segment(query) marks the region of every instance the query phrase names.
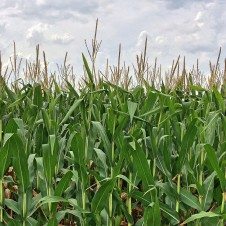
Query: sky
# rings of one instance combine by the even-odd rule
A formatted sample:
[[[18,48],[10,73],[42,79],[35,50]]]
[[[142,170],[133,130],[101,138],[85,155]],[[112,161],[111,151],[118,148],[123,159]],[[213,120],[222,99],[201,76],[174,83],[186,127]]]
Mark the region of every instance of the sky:
[[[215,62],[218,54],[219,48],[222,47],[221,64],[223,69],[223,61],[226,56],[226,0],[184,0],[116,0],[112,1],[102,0],[7,0],[0,0],[0,50],[3,56],[4,63],[8,63],[7,58],[12,55],[13,49],[13,41],[16,42],[18,55],[23,58],[32,60],[35,55],[35,45],[40,44],[41,50],[45,50],[49,64],[53,66],[57,63],[62,63],[65,53],[68,51],[69,61],[74,67],[78,74],[82,71],[82,60],[81,53],[83,52],[87,55],[84,40],[91,41],[94,31],[96,18],[99,18],[99,26],[98,39],[103,41],[98,56],[98,64],[101,69],[108,58],[111,64],[117,63],[118,47],[121,42],[122,48],[122,59],[129,64],[133,63],[135,55],[139,53],[143,48],[146,35],[148,38],[148,55],[150,63],[153,64],[156,57],[158,58],[158,62],[162,64],[164,69],[169,67],[174,59],[179,55],[186,56],[187,65],[192,66],[198,57],[202,71],[208,71],[209,60]]]

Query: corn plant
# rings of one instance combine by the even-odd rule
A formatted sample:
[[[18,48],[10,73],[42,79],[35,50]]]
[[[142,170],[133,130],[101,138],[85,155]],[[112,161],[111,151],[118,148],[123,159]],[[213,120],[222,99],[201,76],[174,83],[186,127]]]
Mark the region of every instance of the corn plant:
[[[226,166],[225,162],[226,134],[225,84],[220,82],[218,60],[216,66],[211,67],[211,78],[208,85],[199,84],[194,78],[195,72],[191,71],[190,77],[186,72],[184,59],[184,68],[180,76],[179,59],[173,65],[168,79],[162,80],[156,59],[154,71],[150,72],[146,56],[147,42],[146,39],[144,53],[137,57],[137,69],[134,65],[134,73],[137,81],[135,86],[131,86],[128,69],[120,63],[121,45],[119,49],[119,58],[117,67],[107,67],[106,73],[112,72],[112,79],[100,77],[95,67],[96,53],[100,47],[95,38],[92,43],[94,52],[90,54],[92,67],[83,53],[82,58],[85,71],[84,84],[77,88],[65,73],[70,71],[66,64],[67,54],[61,71],[64,75],[60,83],[54,76],[49,74],[44,52],[45,67],[42,72],[38,57],[35,63],[26,65],[30,69],[25,74],[30,77],[29,81],[17,80],[11,84],[1,72],[0,86],[0,225],[43,225],[47,226],[58,225],[106,225],[111,226],[130,225],[224,225],[226,213]],[[18,78],[16,57],[15,53],[14,75]],[[39,57],[39,50],[37,46],[36,51]]]

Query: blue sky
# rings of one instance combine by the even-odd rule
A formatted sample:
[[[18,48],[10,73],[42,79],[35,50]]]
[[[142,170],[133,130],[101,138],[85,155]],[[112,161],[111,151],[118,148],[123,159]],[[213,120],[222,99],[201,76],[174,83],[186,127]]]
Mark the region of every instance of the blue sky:
[[[226,56],[226,1],[220,0],[188,0],[184,1],[180,0],[141,0],[137,1],[133,0],[116,0],[112,1],[100,0],[54,0],[1,0],[0,5],[0,49],[4,57],[4,62],[7,62],[8,57],[12,54],[13,47],[12,42],[16,42],[19,55],[24,58],[31,59],[35,54],[35,45],[40,44],[41,50],[45,50],[48,59],[51,65],[62,62],[65,52],[68,51],[70,63],[74,65],[78,75],[81,71],[81,52],[85,52],[84,39],[91,40],[93,34],[96,18],[99,18],[99,33],[98,37],[102,42],[98,60],[100,67],[104,65],[106,57],[112,64],[116,63],[119,42],[122,44],[122,53],[123,59],[130,65],[133,61],[135,56],[143,47],[145,37],[148,36],[149,47],[148,54],[150,62],[154,62],[155,57],[158,57],[158,61],[166,68],[171,65],[172,60],[176,58],[179,54],[186,57],[188,65],[191,66],[199,57],[201,68],[206,72],[209,64],[209,60],[216,61],[218,52],[220,45],[222,48],[222,53],[221,64]]]

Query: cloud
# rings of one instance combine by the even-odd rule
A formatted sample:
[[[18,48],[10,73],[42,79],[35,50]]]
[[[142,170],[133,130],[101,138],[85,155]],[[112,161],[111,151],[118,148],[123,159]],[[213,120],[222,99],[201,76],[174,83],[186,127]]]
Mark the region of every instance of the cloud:
[[[149,33],[145,30],[143,31],[141,31],[138,38],[136,45],[136,48],[139,50],[143,50],[146,38],[150,38],[150,37]]]
[[[197,2],[202,2],[200,3],[204,2],[203,3],[211,2],[211,0],[185,0],[187,1],[181,0],[165,0],[166,6],[168,8],[172,10],[179,9],[186,7],[188,7],[192,5],[193,4],[197,4]]]
[[[0,24],[0,33],[4,33],[7,27],[7,23],[5,21],[1,21]]]
[[[22,0],[18,1],[14,0],[2,0],[0,3],[0,9],[6,11],[2,14],[12,17],[19,17],[25,19],[38,19],[44,22],[48,21],[49,22],[55,23],[62,20],[69,19],[74,19],[78,20],[82,19],[84,20],[83,16],[89,16],[98,10],[100,6],[100,0],[87,1],[79,0],[65,0],[67,1],[57,0],[54,1],[50,0]]]
[[[61,9],[61,11],[67,10],[71,10],[81,12],[79,13],[87,14],[91,13],[94,9],[99,7],[98,1],[93,1],[87,0],[89,1],[75,0],[69,0],[65,1],[59,0],[51,1],[53,0],[36,0],[36,2],[35,7],[39,7],[43,9],[47,7],[49,8],[49,10],[53,9],[57,9],[57,10]]]
[[[166,40],[165,36],[161,35],[160,36],[156,36],[155,41],[156,43],[160,45],[164,44]]]
[[[226,10],[226,2],[222,0],[189,0],[185,1],[179,0],[155,0],[151,1],[147,0],[134,1],[128,0],[121,1],[121,0],[110,1],[102,0],[68,0],[64,1],[60,0],[0,0],[0,15],[3,21],[0,25],[0,31],[1,38],[0,47],[5,48],[15,40],[19,49],[22,49],[25,54],[29,54],[36,44],[40,43],[44,49],[51,62],[56,61],[63,60],[64,54],[67,50],[71,56],[71,62],[74,63],[78,71],[82,70],[81,52],[87,53],[84,44],[84,39],[91,40],[93,34],[95,23],[95,19],[99,17],[99,30],[98,37],[103,40],[101,48],[101,61],[105,62],[103,58],[107,56],[111,62],[117,62],[118,46],[120,42],[122,45],[122,59],[130,63],[134,60],[133,56],[143,49],[146,36],[148,36],[148,49],[149,59],[153,61],[157,55],[162,65],[167,65],[171,63],[173,58],[176,58],[179,54],[187,56],[187,62],[192,65],[196,60],[196,58],[200,58],[200,62],[207,68],[209,59],[215,59],[220,46],[222,46],[222,58],[226,56]]]
[[[6,8],[15,7],[16,3],[16,0],[1,0],[0,4],[0,8]]]
[[[45,32],[48,30],[49,26],[48,24],[39,23],[29,28],[26,33],[26,39],[29,43],[31,45],[36,45],[44,42],[48,39],[45,36]]]
[[[27,29],[26,34],[26,39],[28,43],[32,46],[39,44],[46,43],[50,44],[53,43],[63,45],[70,44],[74,39],[74,38],[71,34],[67,33],[60,34],[56,33],[52,33],[54,29],[55,28],[51,25],[43,23],[40,23],[36,24]]]
[[[62,35],[60,35],[56,34],[52,35],[51,39],[54,43],[61,44],[70,44],[74,39],[75,38],[71,35],[67,33],[66,33]]]

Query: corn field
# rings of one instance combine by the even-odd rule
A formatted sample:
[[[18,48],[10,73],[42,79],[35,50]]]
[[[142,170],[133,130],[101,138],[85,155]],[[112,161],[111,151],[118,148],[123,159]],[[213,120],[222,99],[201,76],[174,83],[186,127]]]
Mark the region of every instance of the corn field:
[[[82,54],[85,75],[77,87],[73,79],[73,68],[66,64],[66,54],[64,65],[59,68],[60,80],[54,75],[49,76],[46,59],[43,51],[44,67],[40,66],[39,47],[36,48],[37,58],[33,63],[26,62],[23,77],[19,78],[21,71],[16,52],[11,60],[11,71],[7,68],[3,71],[1,61],[0,95],[0,225],[47,226],[63,225],[100,226],[127,226],[194,225],[223,226],[226,218],[226,105],[225,71],[221,71],[217,62],[215,66],[210,63],[210,77],[202,77],[197,65],[189,73],[185,68],[185,59],[179,69],[179,57],[173,64],[167,76],[163,78],[156,62],[151,70],[146,59],[146,47],[141,55],[137,57],[137,66],[133,66],[136,83],[131,82],[134,78],[130,77],[129,68],[120,59],[120,45],[118,65],[110,67],[107,62],[106,72],[97,71],[94,66],[98,44],[94,38],[93,43],[94,50],[90,55],[90,61]]]

